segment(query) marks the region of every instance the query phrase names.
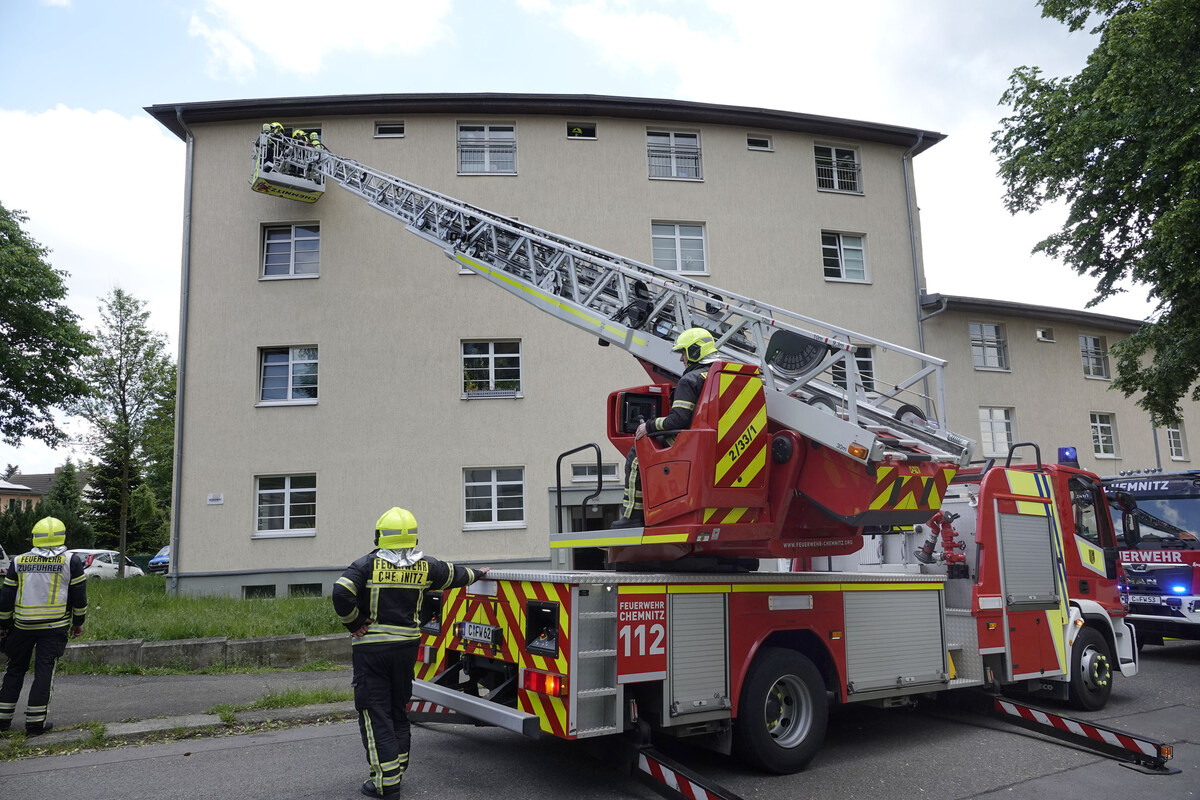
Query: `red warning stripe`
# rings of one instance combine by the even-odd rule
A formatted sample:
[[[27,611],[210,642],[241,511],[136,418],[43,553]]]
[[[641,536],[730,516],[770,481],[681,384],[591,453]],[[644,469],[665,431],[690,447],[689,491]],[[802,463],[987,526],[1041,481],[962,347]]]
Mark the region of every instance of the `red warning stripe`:
[[[1148,756],[1157,757],[1159,753],[1159,743],[1140,739],[1130,734],[1110,729],[1101,728],[1076,720],[1060,717],[1046,712],[997,699],[995,708],[1005,714],[1049,726],[1081,736]]]

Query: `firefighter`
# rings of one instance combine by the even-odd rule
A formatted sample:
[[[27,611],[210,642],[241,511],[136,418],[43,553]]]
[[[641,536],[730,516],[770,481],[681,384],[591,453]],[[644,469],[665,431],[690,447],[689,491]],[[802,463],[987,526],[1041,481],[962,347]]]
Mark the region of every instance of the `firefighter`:
[[[406,709],[410,697],[419,640],[419,619],[425,591],[465,586],[487,574],[488,568],[465,568],[424,555],[417,547],[417,522],[410,511],[395,506],[381,516],[375,526],[375,550],[353,562],[332,587],[333,608],[352,636],[353,689],[361,736],[370,768],[370,777],[363,782],[360,792],[369,797],[398,797],[401,779],[409,762],[410,730]]]
[[[81,634],[87,608],[85,570],[79,558],[66,551],[63,521],[47,516],[36,523],[32,529],[33,550],[12,559],[0,591],[0,643],[9,660],[0,690],[0,732],[10,728],[31,657],[35,655],[33,680],[25,713],[26,735],[36,737],[53,727],[46,720],[57,659],[64,654],[68,637],[75,638]]]
[[[315,149],[324,149],[319,136],[319,132],[314,131],[309,133],[309,144]]]
[[[671,409],[667,416],[640,422],[635,434],[635,440],[642,439],[648,431],[683,430],[691,426],[694,411],[708,374],[708,366],[717,359],[717,347],[711,332],[701,328],[691,328],[682,332],[677,338],[672,350],[681,352],[686,367],[674,391]],[[642,488],[635,447],[631,447],[627,455],[625,488],[620,518],[610,527],[615,528],[640,527],[644,525]]]

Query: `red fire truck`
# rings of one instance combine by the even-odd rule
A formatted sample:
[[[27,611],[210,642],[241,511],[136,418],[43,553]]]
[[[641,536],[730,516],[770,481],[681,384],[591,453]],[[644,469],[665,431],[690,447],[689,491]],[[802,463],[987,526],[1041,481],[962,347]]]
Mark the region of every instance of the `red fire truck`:
[[[645,527],[551,533],[552,549],[601,548],[609,568],[596,571],[493,570],[486,581],[430,597],[421,618],[424,635],[417,693],[431,704],[530,735],[586,740],[638,731],[692,740],[778,774],[800,770],[818,753],[831,704],[902,705],[920,696],[971,688],[1013,688],[1054,695],[1091,710],[1106,704],[1115,674],[1137,674],[1136,646],[1117,583],[1117,542],[1100,480],[1087,472],[1051,464],[970,466],[971,442],[943,428],[942,360],[638,263],[478,208],[284,137],[263,135],[255,143],[255,191],[314,202],[329,178],[440,247],[454,261],[538,308],[633,354],[653,382],[613,392],[607,403],[607,437],[620,454],[636,446],[645,496]],[[670,346],[681,331],[694,326],[711,331],[719,347],[689,429],[633,442],[638,419],[665,415],[682,364]],[[912,373],[888,380],[891,391],[867,391],[853,355],[861,344],[877,345],[895,361],[916,364]],[[796,563],[799,571],[754,571],[761,559]],[[936,534],[932,546],[915,547],[927,527]]]

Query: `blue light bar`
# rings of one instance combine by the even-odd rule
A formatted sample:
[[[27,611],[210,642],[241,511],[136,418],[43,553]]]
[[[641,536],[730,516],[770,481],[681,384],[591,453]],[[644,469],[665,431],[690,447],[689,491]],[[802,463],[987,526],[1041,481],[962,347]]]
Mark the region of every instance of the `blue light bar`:
[[[1065,466],[1079,467],[1079,465],[1076,446],[1063,446],[1058,448],[1058,464]]]

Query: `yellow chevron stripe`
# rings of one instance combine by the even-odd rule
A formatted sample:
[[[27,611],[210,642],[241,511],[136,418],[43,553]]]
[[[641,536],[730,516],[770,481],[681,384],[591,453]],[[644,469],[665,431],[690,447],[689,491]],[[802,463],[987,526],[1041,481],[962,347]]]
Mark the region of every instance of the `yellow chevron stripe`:
[[[1010,470],[1007,473],[1010,490],[1013,494],[1034,497],[1041,496],[1036,480],[1036,476],[1032,473]],[[1022,501],[1017,501],[1018,514],[1041,516],[1047,516],[1047,505],[1042,503]]]
[[[737,396],[725,409],[718,422],[718,440],[723,439],[740,417],[754,400],[759,396],[758,390],[761,386],[761,381],[749,380],[745,384]],[[720,383],[719,396],[724,398],[733,382],[741,380],[740,376],[730,375],[722,373],[720,377]]]
[[[716,469],[715,482],[720,482],[728,471],[738,466],[742,466],[743,472],[738,481],[740,485],[748,485],[761,470],[765,464],[766,448],[764,447],[757,452],[749,465],[745,465],[746,459],[746,452],[741,453],[736,461],[731,462],[723,453],[717,462]],[[763,405],[742,434],[748,434],[752,425],[755,430],[754,439],[766,435],[766,424],[767,418],[765,405]]]

